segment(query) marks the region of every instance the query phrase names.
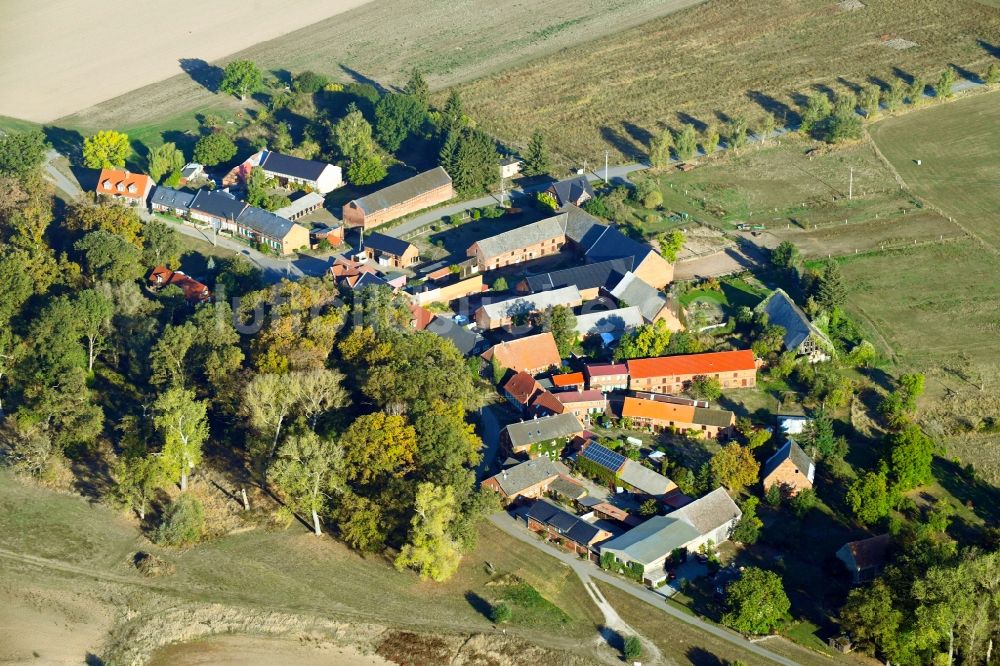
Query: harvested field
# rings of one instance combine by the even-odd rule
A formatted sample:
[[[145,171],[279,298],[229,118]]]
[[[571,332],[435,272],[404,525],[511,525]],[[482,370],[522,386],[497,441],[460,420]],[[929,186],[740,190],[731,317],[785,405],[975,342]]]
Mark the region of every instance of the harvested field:
[[[995,186],[1000,180],[1000,134],[996,131],[1000,123],[1000,91],[969,97],[896,118],[890,118],[874,124],[871,129],[871,137],[911,190],[938,208],[996,252],[1000,252],[1000,190]]]
[[[146,3],[127,20],[122,15],[114,19],[86,3],[66,1],[6,0],[0,9],[0,91],[0,114],[36,121],[48,121],[178,74],[192,80],[184,72],[244,48],[277,37],[358,6],[369,0],[337,0],[319,3],[305,0],[257,1],[250,7],[239,1]]]
[[[515,145],[524,145],[534,129],[546,130],[555,151],[567,165],[598,158],[607,147],[619,158],[644,154],[650,135],[664,125],[676,127],[679,123],[718,124],[733,114],[746,114],[753,126],[764,111],[794,122],[801,96],[817,89],[852,87],[869,83],[869,76],[885,82],[897,72],[933,79],[949,63],[980,72],[995,56],[990,53],[1000,42],[1000,12],[971,0],[872,1],[861,11],[845,11],[829,0],[777,0],[773,1],[715,0],[583,47],[577,47],[462,87],[468,110],[486,128]],[[883,34],[919,43],[919,47],[900,51],[882,46]]]
[[[319,641],[305,641],[286,638],[268,638],[248,636],[224,635],[187,643],[173,645],[159,650],[150,661],[150,666],[170,666],[174,664],[183,664],[191,666],[265,666],[278,663],[294,666],[324,666],[334,663],[340,666],[390,666],[394,663],[375,655],[364,654],[355,648]]]
[[[528,3],[514,0],[487,3],[470,0],[378,0],[336,17],[329,18],[281,37],[244,48],[260,39],[248,41],[220,53],[206,56],[203,51],[190,51],[183,56],[198,56],[210,61],[237,50],[230,58],[250,58],[268,70],[298,72],[310,68],[345,81],[374,81],[387,86],[402,84],[413,67],[421,68],[434,88],[468,80],[625,29],[630,28],[704,0],[649,0],[608,4],[599,0],[543,0]],[[196,112],[236,109],[238,101],[213,93],[183,73],[163,81],[141,88],[137,87],[150,81],[132,81],[128,87],[138,89],[58,121],[58,125],[88,131],[106,128],[130,129],[153,126],[163,129],[176,129]],[[88,105],[81,105],[63,110],[67,115]]]

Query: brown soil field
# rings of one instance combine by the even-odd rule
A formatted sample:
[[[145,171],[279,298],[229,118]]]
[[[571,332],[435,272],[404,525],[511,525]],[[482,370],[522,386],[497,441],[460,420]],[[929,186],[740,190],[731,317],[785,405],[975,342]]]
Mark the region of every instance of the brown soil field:
[[[391,666],[392,662],[375,655],[368,655],[355,648],[318,641],[304,641],[287,638],[269,638],[250,636],[224,635],[187,643],[173,645],[157,651],[149,662],[149,666],[170,666],[176,664],[191,666],[267,666],[278,663],[290,666],[328,666],[333,663],[342,666]]]
[[[329,18],[269,41],[249,40],[229,50],[243,49],[225,59],[249,58],[267,70],[298,72],[311,69],[344,81],[375,81],[384,86],[401,85],[415,66],[425,72],[432,87],[438,88],[520,65],[533,59],[656,19],[705,0],[654,0],[605,2],[601,0],[497,0],[489,3],[475,0],[376,0],[341,15]],[[209,91],[184,73],[140,89],[149,80],[135,80],[127,88],[136,90],[69,116],[87,104],[65,109],[58,125],[89,131],[106,128],[130,129],[140,125],[161,125],[206,109],[234,109],[239,101]],[[210,61],[227,54],[205,55],[204,51],[189,52],[183,56],[201,57]]]
[[[978,74],[996,57],[1000,43],[1000,11],[971,0],[869,0],[863,9],[845,12],[834,0],[715,0],[665,18],[461,87],[468,111],[485,128],[515,145],[524,145],[534,129],[546,131],[555,152],[568,165],[600,159],[608,148],[616,159],[644,156],[652,131],[686,122],[718,125],[734,114],[745,114],[753,126],[765,110],[778,118],[793,120],[803,96],[816,90],[855,88],[873,81],[885,83],[897,75],[919,74],[930,83],[949,63]],[[885,46],[885,40],[899,37],[919,44],[902,52]]]
[[[264,42],[358,6],[369,0],[335,0],[317,3],[306,0],[257,0],[253,3],[225,0],[207,3],[188,0],[166,3],[147,1],[110,11],[72,0],[5,0],[0,7],[0,114],[41,122],[48,121],[178,74],[197,60],[212,61],[260,42]]]

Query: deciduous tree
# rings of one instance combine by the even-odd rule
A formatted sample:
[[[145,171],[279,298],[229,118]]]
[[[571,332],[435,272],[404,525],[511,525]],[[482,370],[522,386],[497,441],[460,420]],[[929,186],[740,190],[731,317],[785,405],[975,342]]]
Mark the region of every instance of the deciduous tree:
[[[664,320],[659,320],[651,324],[645,324],[634,330],[623,335],[615,352],[614,356],[616,360],[623,360],[650,357],[663,355],[670,343],[671,333]]]
[[[375,133],[378,141],[388,152],[395,152],[411,133],[418,131],[425,118],[426,108],[418,99],[410,95],[390,93],[382,96],[375,108]]]
[[[222,132],[205,135],[196,143],[194,151],[194,159],[198,162],[207,166],[212,166],[229,161],[236,155],[237,149],[232,140]]]
[[[164,445],[161,458],[165,468],[172,477],[179,480],[181,491],[186,491],[189,474],[202,461],[202,446],[209,434],[209,429],[206,416],[206,402],[196,400],[193,392],[179,387],[173,387],[161,394],[154,404],[154,424],[163,437]]]
[[[149,151],[148,160],[149,176],[159,184],[164,176],[175,173],[179,174],[185,165],[185,159],[182,151],[172,142],[167,142]]]
[[[551,161],[542,131],[536,130],[533,133],[526,149],[523,155],[523,175],[530,177],[548,174],[551,169]]]
[[[950,66],[943,70],[934,89],[936,98],[947,99],[953,96],[953,89],[957,77],[954,68]]]
[[[241,100],[245,100],[246,96],[260,89],[263,84],[263,74],[259,67],[253,62],[249,60],[236,60],[226,64],[219,87],[222,92],[239,96]]]
[[[451,577],[459,566],[461,555],[450,535],[450,527],[455,517],[455,500],[453,490],[449,487],[440,488],[430,483],[423,483],[418,486],[415,509],[408,541],[403,547],[395,561],[397,569],[412,568],[417,570],[422,578],[429,578],[436,581],[444,581]]]
[[[358,417],[349,427],[341,439],[347,468],[346,474],[349,481],[367,485],[389,476],[401,476],[413,467],[417,447],[415,430],[403,417],[376,412]]]
[[[31,130],[23,132],[12,132],[0,135],[0,174],[17,178],[25,176],[40,167],[44,160],[48,148],[44,134],[40,131]]]
[[[706,156],[710,156],[714,154],[718,147],[720,138],[718,130],[713,126],[709,126],[704,132],[702,136],[701,143],[702,149]]]
[[[889,514],[892,504],[885,473],[881,472],[867,472],[852,483],[846,494],[846,501],[859,521],[865,524],[874,524]]]
[[[671,158],[670,151],[674,141],[673,136],[669,129],[664,129],[650,141],[649,150],[649,158],[650,166],[655,169],[662,169],[668,166]]]
[[[780,578],[776,573],[755,567],[747,567],[739,579],[730,584],[727,593],[727,601],[730,609],[723,617],[723,623],[736,630],[748,635],[760,635],[772,633],[779,627],[787,615],[791,605],[785,592]]]
[[[557,349],[561,357],[569,356],[577,340],[576,318],[571,309],[560,304],[547,309],[542,316],[542,330],[551,332],[556,343]]]
[[[310,514],[315,535],[322,535],[320,515],[324,510],[331,494],[339,488],[342,482],[342,472],[343,450],[331,441],[324,440],[314,433],[308,432],[290,437],[282,445],[274,462],[268,472],[269,478],[291,501],[296,510]]]
[[[148,267],[153,267],[165,264],[175,265],[181,250],[181,243],[178,233],[165,222],[155,219],[151,219],[145,223],[142,229],[141,236],[143,255],[143,264]]]
[[[110,328],[114,311],[112,302],[101,293],[93,289],[88,289],[78,293],[75,300],[76,315],[80,330],[87,343],[88,365],[88,372],[92,372],[97,355],[101,351]]]
[[[694,127],[689,124],[684,124],[675,139],[675,150],[678,160],[683,161],[687,161],[691,159],[695,156],[697,149],[697,133]]]
[[[268,373],[255,376],[245,387],[243,397],[243,408],[253,427],[262,435],[270,439],[270,445],[267,451],[267,458],[272,457],[277,450],[281,434],[286,421],[300,400],[297,380],[289,375]]]
[[[756,482],[759,470],[759,464],[753,456],[750,450],[735,443],[730,443],[714,454],[711,460],[711,468],[718,481],[733,493],[738,493],[744,488]]]
[[[105,169],[120,168],[124,166],[127,158],[132,152],[128,135],[112,130],[102,130],[96,134],[86,138],[83,147],[83,156],[84,166],[95,169]]]

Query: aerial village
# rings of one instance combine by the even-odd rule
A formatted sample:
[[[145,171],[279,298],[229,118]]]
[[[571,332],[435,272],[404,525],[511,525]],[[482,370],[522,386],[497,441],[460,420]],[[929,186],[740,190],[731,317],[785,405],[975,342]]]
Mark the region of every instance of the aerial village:
[[[345,293],[368,287],[387,288],[409,299],[412,327],[449,339],[492,382],[509,418],[485,463],[481,485],[497,493],[509,515],[550,545],[643,584],[669,598],[681,589],[672,581],[718,573],[719,554],[744,516],[741,508],[722,484],[694,496],[670,478],[667,448],[660,434],[725,443],[755,434],[717,403],[726,393],[755,388],[762,361],[750,348],[633,358],[616,352],[625,337],[685,332],[687,315],[670,292],[674,268],[651,244],[633,239],[582,208],[595,194],[593,180],[584,174],[535,188],[555,200],[555,209],[540,219],[475,238],[444,261],[403,237],[413,215],[455,199],[451,177],[439,166],[343,204],[339,220],[329,213],[325,196],[344,185],[340,167],[264,149],[220,177],[211,178],[200,164],[187,164],[177,189],[155,185],[148,176],[106,169],[101,172],[95,193],[220,237],[240,240],[260,253],[280,256],[327,249],[325,273]],[[790,499],[813,486],[816,464],[796,440],[810,427],[808,417],[775,415],[765,435],[775,451],[758,469],[761,489]],[[780,348],[809,364],[830,359],[832,344],[783,290],[776,289],[756,307],[756,316],[781,329]],[[846,544],[836,554],[855,581],[875,574],[886,555],[885,535]],[[193,305],[211,300],[210,290],[194,278],[161,265],[147,278],[153,290],[175,284]],[[245,203],[248,182],[257,171],[291,195],[288,205],[270,211]],[[481,222],[524,213],[501,199],[498,205],[474,211]],[[517,178],[520,162],[511,157],[500,164],[502,178]],[[571,330],[554,320],[556,312],[568,313]],[[732,569],[718,579],[722,587],[739,576]],[[562,350],[567,334],[572,347],[587,353]],[[648,433],[643,439],[624,431]]]

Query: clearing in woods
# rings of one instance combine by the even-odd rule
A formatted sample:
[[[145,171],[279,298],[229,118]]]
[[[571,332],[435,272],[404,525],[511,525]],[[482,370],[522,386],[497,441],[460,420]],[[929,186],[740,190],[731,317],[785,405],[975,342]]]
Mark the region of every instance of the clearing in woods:
[[[864,8],[847,12],[832,0],[715,0],[670,16],[461,87],[468,111],[483,127],[515,145],[525,145],[534,129],[546,131],[555,152],[568,164],[602,158],[605,148],[631,159],[645,154],[650,136],[664,126],[676,127],[683,122],[720,125],[732,115],[746,114],[752,127],[766,110],[781,123],[797,121],[796,112],[805,95],[818,90],[857,88],[870,82],[888,82],[898,73],[907,77],[916,73],[931,82],[948,63],[979,73],[1000,53],[1000,11],[971,0],[923,0],[867,2]],[[887,47],[882,39],[901,37],[920,45],[901,51]]]

